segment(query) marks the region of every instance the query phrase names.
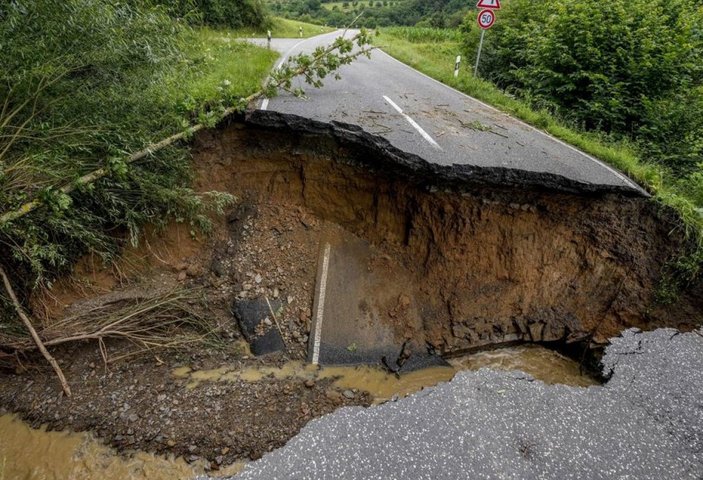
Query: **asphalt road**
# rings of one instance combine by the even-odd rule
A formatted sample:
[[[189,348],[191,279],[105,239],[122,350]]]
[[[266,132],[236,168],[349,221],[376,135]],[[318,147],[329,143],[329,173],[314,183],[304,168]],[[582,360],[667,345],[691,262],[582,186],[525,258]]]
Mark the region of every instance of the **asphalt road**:
[[[383,137],[398,149],[440,165],[470,165],[478,167],[500,167],[522,171],[553,174],[581,184],[603,186],[638,194],[646,194],[638,185],[616,169],[514,118],[426,76],[394,59],[381,50],[375,50],[369,59],[363,57],[341,69],[341,80],[327,79],[323,88],[316,89],[298,82],[306,91],[306,98],[299,98],[287,93],[259,103],[260,109],[296,115],[324,122],[336,121],[360,126],[366,131]],[[279,63],[299,52],[311,52],[315,47],[328,44],[344,32],[339,31],[306,39],[274,39],[271,47],[284,54]],[[251,39],[255,44],[266,45],[264,39]]]
[[[567,480],[572,479],[701,480],[703,474],[703,331],[684,333],[663,329],[652,332],[626,331],[607,348],[603,369],[613,374],[608,384],[586,388],[544,384],[521,372],[500,372],[487,369],[459,373],[451,382],[427,389],[399,401],[368,408],[348,407],[311,422],[285,446],[248,465],[236,480],[327,480],[462,479]]]

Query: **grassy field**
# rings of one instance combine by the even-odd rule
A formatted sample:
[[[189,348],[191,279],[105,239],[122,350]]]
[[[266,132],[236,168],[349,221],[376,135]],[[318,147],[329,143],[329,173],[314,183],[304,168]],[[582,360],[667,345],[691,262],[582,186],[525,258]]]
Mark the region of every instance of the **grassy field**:
[[[379,8],[387,6],[396,6],[401,2],[397,0],[381,1],[376,0],[371,2],[362,0],[360,1],[351,1],[341,2],[343,1],[336,2],[322,3],[322,7],[328,10],[332,10],[336,9],[345,12],[347,12],[359,9],[370,9]]]
[[[273,26],[271,30],[273,38],[298,38],[300,35],[300,30],[301,26],[303,30],[303,38],[307,38],[324,33],[334,31],[333,28],[277,17],[273,19]],[[266,30],[246,29],[240,29],[233,32],[234,35],[240,37],[265,37],[267,33]]]
[[[166,93],[176,105],[182,105],[185,99],[196,108],[222,96],[223,89],[227,89],[229,94],[234,97],[245,97],[258,90],[279,55],[275,52],[237,40],[238,32],[227,30],[216,30],[208,28],[195,30],[195,42],[190,46],[189,56],[192,67],[169,79]]]

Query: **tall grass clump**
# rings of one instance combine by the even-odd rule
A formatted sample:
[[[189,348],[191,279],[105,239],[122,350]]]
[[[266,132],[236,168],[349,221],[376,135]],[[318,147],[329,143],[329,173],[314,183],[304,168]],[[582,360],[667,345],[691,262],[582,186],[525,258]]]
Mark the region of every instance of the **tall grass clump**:
[[[170,80],[194,62],[183,54],[192,32],[172,20],[163,8],[104,0],[20,0],[0,5],[0,39],[4,64],[0,72],[0,201],[3,213],[17,208],[28,199],[39,198],[49,207],[0,226],[0,263],[23,287],[41,285],[70,266],[77,257],[90,250],[108,260],[124,241],[135,241],[144,223],[162,224],[172,219],[192,222],[193,227],[207,228],[206,205],[221,206],[224,196],[198,196],[189,188],[191,172],[189,156],[184,148],[170,147],[129,166],[123,160],[126,154],[182,129],[188,117],[177,106],[168,87]],[[111,173],[93,184],[82,187],[69,196],[57,188],[100,167]]]
[[[429,43],[458,42],[461,40],[461,33],[458,29],[423,27],[389,27],[382,29],[385,33],[412,43]]]

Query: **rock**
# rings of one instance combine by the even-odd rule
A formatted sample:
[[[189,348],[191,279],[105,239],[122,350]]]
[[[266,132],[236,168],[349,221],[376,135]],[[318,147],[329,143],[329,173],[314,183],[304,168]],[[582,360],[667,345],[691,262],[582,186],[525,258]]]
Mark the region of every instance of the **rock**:
[[[256,274],[256,276],[254,278],[255,283],[260,284],[262,281],[262,276],[260,274]]]
[[[132,413],[134,414],[130,414],[128,418],[129,422],[135,423],[134,422],[138,421],[139,417],[136,413]]]
[[[294,297],[290,296],[287,297],[287,302],[288,304],[292,304],[294,300]]]
[[[203,275],[204,271],[202,267],[200,265],[196,264],[192,264],[186,269],[186,274],[191,277],[199,277]]]
[[[267,326],[272,326],[272,321],[268,318],[270,317],[266,317],[265,319],[264,317],[263,323]]]
[[[219,277],[225,276],[226,272],[226,268],[222,259],[218,258],[214,258],[212,262],[211,267],[212,272]]]
[[[270,310],[265,298],[247,299],[242,299],[239,298],[234,300],[231,311],[237,321],[240,328],[247,341],[251,343],[255,336],[257,326],[266,318],[270,315]],[[282,307],[280,300],[271,300],[271,309],[276,311]]]
[[[343,399],[342,395],[339,392],[335,390],[327,390],[325,393],[326,397],[335,403],[341,403]]]
[[[186,279],[187,275],[185,271],[180,271],[177,277],[177,280],[180,282],[184,281]]]
[[[158,402],[162,402],[166,400],[167,396],[165,394],[161,394],[157,396],[157,400]]]
[[[285,350],[285,345],[281,336],[277,329],[274,328],[269,330],[263,335],[254,339],[250,343],[252,353],[257,356],[275,352]]]
[[[274,288],[273,293],[273,298],[276,299],[279,297],[280,293],[278,288]]]
[[[342,395],[348,399],[354,399],[355,397],[355,395],[353,391],[349,390],[345,390]]]
[[[304,383],[307,388],[311,388],[314,387],[315,383],[315,381],[311,379],[307,380],[306,379],[305,383]]]

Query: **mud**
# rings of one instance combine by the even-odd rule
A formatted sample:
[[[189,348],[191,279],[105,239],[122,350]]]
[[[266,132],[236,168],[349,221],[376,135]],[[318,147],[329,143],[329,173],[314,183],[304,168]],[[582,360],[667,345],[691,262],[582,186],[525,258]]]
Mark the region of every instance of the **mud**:
[[[280,120],[258,125],[236,124],[199,136],[195,150],[196,163],[202,167],[199,185],[229,191],[258,203],[301,207],[324,221],[338,225],[377,246],[414,275],[415,290],[407,293],[421,305],[425,338],[443,353],[469,350],[495,344],[518,341],[536,342],[592,340],[600,344],[629,326],[650,329],[666,325],[687,330],[701,322],[699,286],[693,286],[676,305],[664,308],[654,300],[664,264],[679,253],[683,240],[673,216],[646,198],[609,193],[573,194],[537,187],[508,188],[488,185],[485,179],[473,183],[464,171],[459,179],[449,166],[429,177],[430,166],[400,160],[366,137],[355,142],[333,130],[322,133],[314,128],[295,132],[281,130]],[[397,325],[399,340],[403,338],[403,325]]]
[[[370,397],[374,405],[399,398],[452,379],[457,371],[487,368],[510,370],[521,369],[546,382],[583,386],[596,385],[595,380],[580,373],[578,363],[540,346],[521,346],[459,357],[451,360],[453,367],[434,367],[409,373],[398,378],[379,369],[367,366],[317,367],[298,361],[290,361],[278,366],[264,365],[243,367],[235,362],[210,369],[194,370],[188,366],[176,367],[165,375],[166,384],[156,388],[160,393],[154,400],[162,413],[166,407],[176,409],[180,399],[198,405],[188,412],[196,413],[201,408],[216,419],[217,423],[206,423],[208,429],[221,430],[227,425],[219,416],[218,409],[229,408],[215,392],[226,392],[228,387],[253,392],[243,386],[278,383],[288,389],[292,382],[304,384],[307,391],[314,392],[318,383],[329,384],[326,397],[341,402],[346,396],[358,399],[352,403],[364,404]],[[188,479],[208,471],[217,477],[233,475],[243,469],[244,463],[223,464],[223,454],[236,447],[231,440],[223,440],[210,460],[206,442],[190,439],[189,445],[195,445],[203,456],[194,460],[192,453],[178,458],[171,455],[157,455],[123,448],[121,454],[99,442],[91,434],[62,431],[47,431],[45,427],[33,429],[14,415],[0,415],[0,478],[57,479],[155,480],[166,479]],[[269,408],[249,408],[255,413],[266,412],[272,416],[281,416],[292,407],[290,403],[279,411],[273,411]],[[166,443],[183,442],[183,432],[176,435],[164,435]],[[206,392],[207,403],[194,401],[193,392]],[[138,419],[130,424],[135,436],[143,427]],[[156,414],[150,417],[168,429],[168,422]],[[229,410],[229,415],[248,415],[243,411]],[[193,429],[189,419],[183,418],[182,423]],[[210,471],[218,459],[220,464],[216,472]],[[129,401],[136,403],[139,395],[135,395]],[[262,399],[259,406],[264,407],[267,401]],[[70,416],[81,414],[79,409]]]
[[[189,464],[183,459],[136,452],[126,455],[120,456],[113,450],[96,441],[89,433],[48,432],[44,429],[33,429],[12,415],[2,415],[0,419],[0,478],[10,480],[18,479],[37,480],[91,480],[95,479],[108,480],[168,480],[192,478],[205,471],[203,462]],[[233,475],[241,471],[245,465],[240,463],[225,467],[219,472],[221,476]]]

